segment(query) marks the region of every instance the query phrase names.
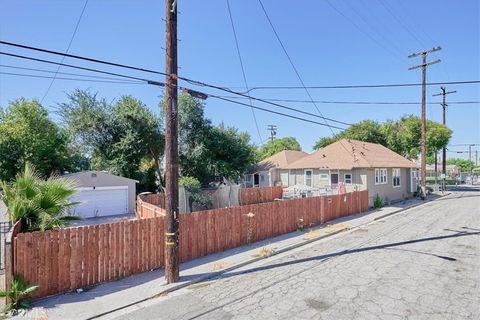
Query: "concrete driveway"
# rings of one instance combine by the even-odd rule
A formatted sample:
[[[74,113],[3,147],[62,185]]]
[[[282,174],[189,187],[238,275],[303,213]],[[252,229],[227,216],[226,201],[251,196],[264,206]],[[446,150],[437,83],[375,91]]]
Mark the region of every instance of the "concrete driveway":
[[[150,305],[116,319],[463,319],[480,319],[479,301],[480,297],[480,215],[478,211],[480,200],[480,192],[468,189],[417,208],[380,220],[361,228],[335,236],[259,262],[225,274],[213,281],[197,284],[151,301]]]

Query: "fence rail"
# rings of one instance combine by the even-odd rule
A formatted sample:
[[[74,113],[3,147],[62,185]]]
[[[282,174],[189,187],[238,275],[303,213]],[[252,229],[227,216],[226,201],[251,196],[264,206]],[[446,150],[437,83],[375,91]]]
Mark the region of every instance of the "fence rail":
[[[13,269],[6,272],[21,274],[27,282],[40,285],[40,289],[33,294],[34,298],[46,296],[116,279],[160,267],[164,265],[164,215],[154,217],[100,225],[69,228],[43,232],[21,233],[14,238],[13,258]],[[368,191],[361,191],[346,194],[280,201],[196,212],[190,214],[180,215],[180,260],[185,261],[296,230],[300,226],[308,226],[323,223],[341,217],[368,210]]]

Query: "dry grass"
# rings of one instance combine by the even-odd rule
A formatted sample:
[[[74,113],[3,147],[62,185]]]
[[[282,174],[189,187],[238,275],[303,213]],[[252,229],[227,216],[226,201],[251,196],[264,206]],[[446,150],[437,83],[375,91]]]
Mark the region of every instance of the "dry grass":
[[[228,263],[222,261],[218,261],[213,264],[213,270],[220,270],[225,268],[228,264]]]
[[[252,255],[252,257],[260,257],[265,258],[270,256],[274,254],[275,252],[275,248],[273,248],[263,247],[262,249]]]

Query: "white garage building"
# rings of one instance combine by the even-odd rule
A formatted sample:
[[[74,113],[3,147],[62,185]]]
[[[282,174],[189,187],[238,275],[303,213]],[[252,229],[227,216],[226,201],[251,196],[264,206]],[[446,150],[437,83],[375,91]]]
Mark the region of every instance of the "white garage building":
[[[114,175],[101,171],[85,171],[64,175],[64,177],[73,180],[77,185],[78,193],[70,201],[81,202],[81,204],[71,207],[68,213],[85,218],[100,217],[125,214],[132,214],[135,212],[136,190],[136,180]]]

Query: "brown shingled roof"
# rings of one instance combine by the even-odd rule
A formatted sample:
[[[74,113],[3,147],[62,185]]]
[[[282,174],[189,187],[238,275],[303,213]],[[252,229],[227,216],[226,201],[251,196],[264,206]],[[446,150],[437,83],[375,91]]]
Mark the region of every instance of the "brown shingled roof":
[[[307,153],[302,151],[284,150],[273,155],[259,162],[255,167],[254,171],[267,171],[272,168],[286,168],[290,164],[296,161],[310,155]]]
[[[415,163],[409,160],[389,149],[379,144],[370,143],[356,140],[346,139],[342,139],[323,148],[308,156],[302,158],[288,165],[287,169],[304,169],[311,168],[340,169],[349,170],[353,168],[369,168],[386,167],[407,168],[418,167]]]

